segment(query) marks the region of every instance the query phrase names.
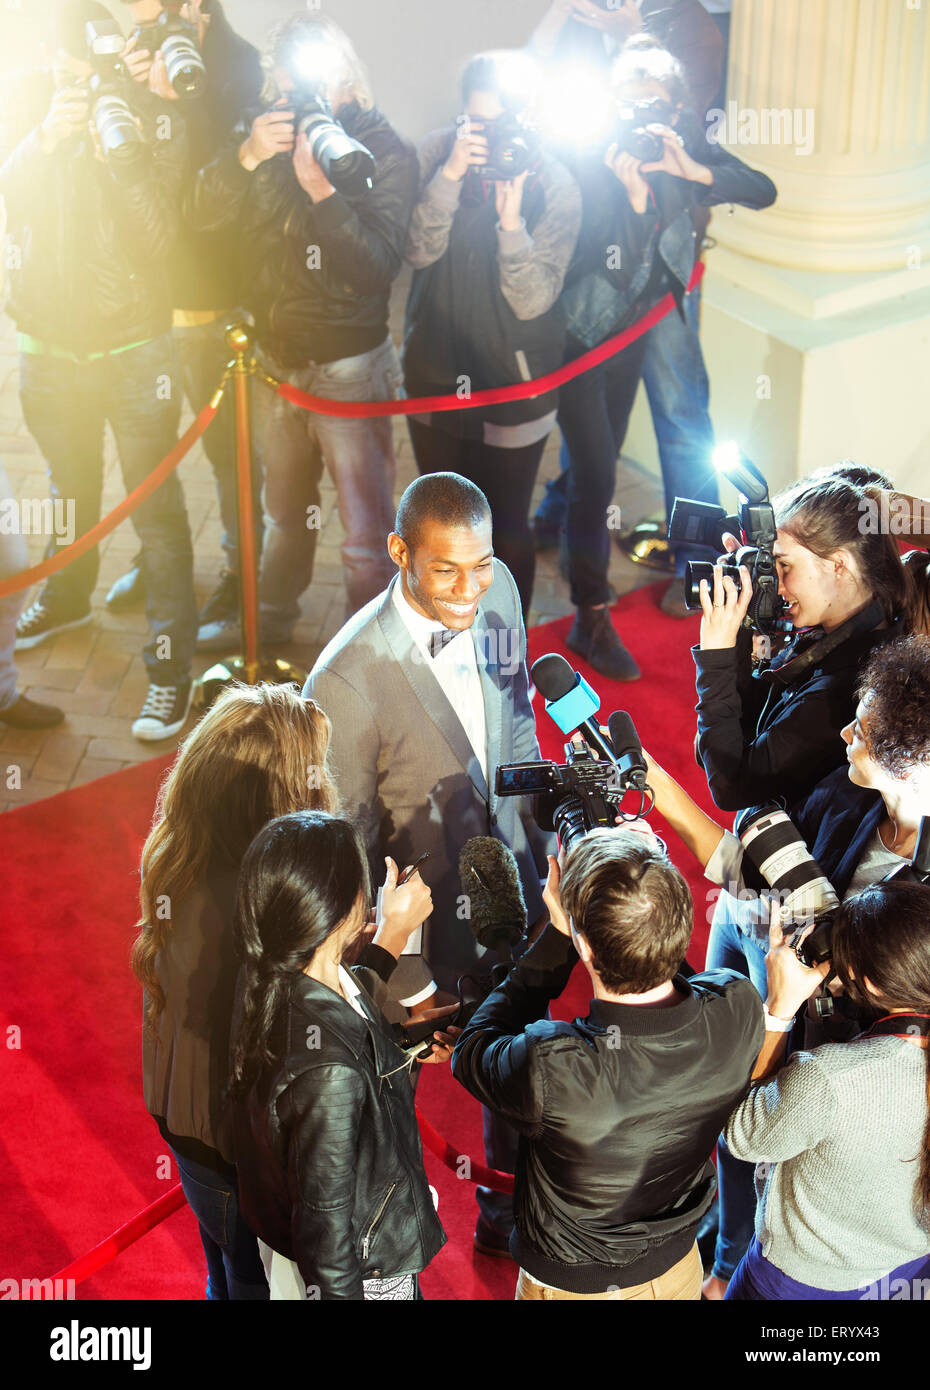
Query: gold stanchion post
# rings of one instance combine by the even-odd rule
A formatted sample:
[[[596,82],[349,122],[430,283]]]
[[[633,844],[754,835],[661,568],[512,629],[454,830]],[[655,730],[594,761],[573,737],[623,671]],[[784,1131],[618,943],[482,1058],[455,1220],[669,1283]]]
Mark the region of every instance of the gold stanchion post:
[[[249,330],[243,323],[227,327],[226,340],[234,356],[227,369],[234,383],[236,421],[238,528],[240,565],[239,572],[242,653],[223,658],[208,669],[194,684],[194,708],[202,711],[210,706],[222,689],[236,682],[253,685],[262,682],[303,684],[307,674],[283,659],[260,653],[258,593],[258,559],[255,542],[249,397],[250,379],[257,371]]]

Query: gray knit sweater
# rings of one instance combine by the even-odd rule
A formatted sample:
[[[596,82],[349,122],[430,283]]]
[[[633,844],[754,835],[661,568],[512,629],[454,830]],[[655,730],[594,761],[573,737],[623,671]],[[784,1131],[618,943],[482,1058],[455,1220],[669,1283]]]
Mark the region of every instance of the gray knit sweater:
[[[930,1253],[930,1224],[920,1222],[913,1203],[927,1109],[926,1051],[902,1039],[886,1036],[825,1045],[811,1052],[798,1052],[773,1078],[756,1084],[730,1118],[724,1137],[735,1158],[758,1162],[756,1232],[764,1257],[791,1278],[824,1290],[847,1290],[865,1286],[904,1263]]]

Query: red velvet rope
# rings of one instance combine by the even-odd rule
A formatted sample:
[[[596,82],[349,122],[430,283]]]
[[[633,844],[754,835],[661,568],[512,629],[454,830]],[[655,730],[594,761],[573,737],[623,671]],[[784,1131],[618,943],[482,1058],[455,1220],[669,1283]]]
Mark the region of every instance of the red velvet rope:
[[[514,1189],[514,1175],[489,1168],[468,1156],[462,1154],[447,1140],[442,1137],[417,1109],[417,1118],[423,1145],[462,1179],[504,1193],[512,1193]],[[462,1158],[465,1158],[465,1168],[462,1172]]]
[[[287,383],[278,385],[277,394],[296,406],[324,415],[345,418],[373,418],[463,410],[534,398],[556,389],[612,357],[643,335],[675,308],[674,296],[669,292],[634,324],[571,362],[541,377],[517,385],[474,392],[464,399],[456,395],[410,398],[377,403],[338,401],[306,393]],[[706,268],[699,260],[695,265],[688,288],[689,292],[699,284]]]
[[[219,408],[211,403],[205,406],[171,451],[131,493],[85,534],[53,556],[30,568],[0,582],[0,598],[29,587],[36,582],[62,569],[85,553],[116,528],[118,524],[148,498],[175,469],[212,422]]]

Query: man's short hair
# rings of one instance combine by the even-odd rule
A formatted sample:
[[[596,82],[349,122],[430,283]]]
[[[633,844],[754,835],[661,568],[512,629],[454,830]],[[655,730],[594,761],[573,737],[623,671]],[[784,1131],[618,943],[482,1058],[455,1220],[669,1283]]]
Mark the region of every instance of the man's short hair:
[[[589,834],[569,851],[560,886],[561,904],[591,948],[593,966],[606,988],[616,994],[642,994],[660,985],[677,973],[687,950],[693,927],[693,902],[686,880],[667,858],[659,845],[651,845],[636,831],[603,828]]]
[[[62,50],[72,57],[86,60],[89,54],[85,27],[89,21],[113,21],[113,14],[103,5],[94,0],[59,0],[52,13],[51,34],[51,46],[53,51]]]
[[[475,528],[486,524],[492,517],[486,496],[473,482],[453,472],[438,472],[424,475],[414,480],[403,493],[397,509],[394,527],[412,553],[416,551],[421,540],[424,524],[431,521],[453,528]]]

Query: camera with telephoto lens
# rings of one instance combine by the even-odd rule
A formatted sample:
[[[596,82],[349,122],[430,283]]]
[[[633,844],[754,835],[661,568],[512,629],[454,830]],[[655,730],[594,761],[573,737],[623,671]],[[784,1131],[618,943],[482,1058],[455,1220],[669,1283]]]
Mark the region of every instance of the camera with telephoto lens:
[[[339,193],[349,196],[361,196],[372,188],[376,165],[374,158],[368,149],[349,135],[335,117],[331,105],[318,84],[304,83],[292,95],[295,112],[295,128],[298,136],[303,135],[307,137],[313,157],[330,183]]]
[[[765,479],[741,450],[732,449],[718,463],[719,469],[740,494],[737,518],[728,517],[722,507],[676,497],[668,527],[668,539],[679,544],[722,545],[722,531],[732,529],[743,541],[734,554],[722,554],[717,562],[734,583],[738,594],[741,590],[740,566],[748,568],[752,586],[752,596],[745,620],[747,626],[769,637],[790,630],[785,602],[778,595],[778,578],[773,549],[777,531],[774,514]],[[691,561],[687,565],[684,581],[685,606],[693,610],[700,610],[699,581],[706,580],[713,596],[714,566],[711,562]]]
[[[92,69],[89,85],[91,96],[91,115],[105,160],[121,168],[131,166],[145,154],[145,143],[125,95],[129,82],[121,58],[125,43],[121,30],[115,21],[88,21],[85,31],[89,59]]]
[[[196,99],[203,95],[207,84],[206,69],[199,50],[197,27],[181,19],[179,15],[164,9],[153,23],[139,26],[135,31],[137,50],[146,50],[153,54],[160,51],[169,81],[176,94],[183,99]]]

